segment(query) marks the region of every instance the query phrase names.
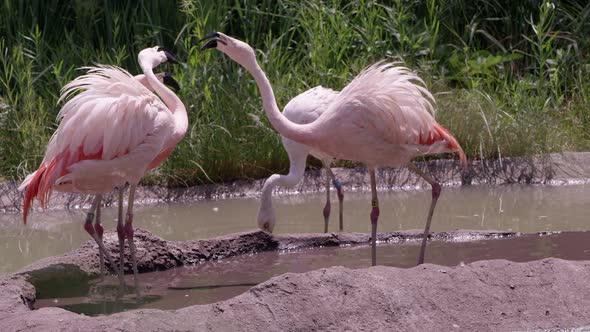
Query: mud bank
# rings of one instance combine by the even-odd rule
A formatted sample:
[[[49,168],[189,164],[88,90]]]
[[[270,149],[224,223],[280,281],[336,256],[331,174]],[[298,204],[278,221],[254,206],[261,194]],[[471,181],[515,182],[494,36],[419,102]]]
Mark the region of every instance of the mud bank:
[[[380,266],[357,270],[335,267],[299,274],[288,273],[271,279],[234,298],[213,304],[192,306],[173,311],[146,309],[129,311],[108,316],[87,317],[57,308],[30,309],[37,293],[42,292],[45,284],[56,278],[65,283],[74,283],[86,278],[95,277],[98,272],[98,258],[95,245],[89,242],[77,250],[62,256],[46,258],[15,273],[0,275],[0,330],[15,331],[123,331],[283,330],[511,330],[586,326],[590,324],[590,262],[548,259],[526,263],[516,263],[503,260],[483,261],[456,267],[445,267],[429,264],[407,269]],[[305,247],[366,244],[369,238],[364,234],[313,234],[273,236],[258,231],[237,234],[205,240],[175,242],[162,240],[145,231],[137,230],[139,271],[152,271],[207,260],[268,250],[291,250]],[[432,234],[435,240],[464,241],[520,236],[516,233],[459,231]],[[418,240],[420,232],[380,233],[379,240],[395,243]],[[107,233],[107,246],[116,254],[115,233]]]
[[[471,161],[466,171],[461,170],[456,160],[434,160],[416,163],[419,167],[446,186],[517,183],[563,185],[570,183],[590,182],[590,152],[566,152],[561,153],[518,158],[504,158],[495,160]],[[250,197],[259,195],[265,179],[251,181],[240,180],[231,183],[202,185],[186,188],[170,188],[155,186],[140,186],[136,193],[136,202],[140,204],[152,204],[174,202],[182,202],[239,197]],[[424,181],[406,168],[382,168],[378,170],[377,183],[379,190],[399,190],[405,188],[430,188]],[[334,172],[341,182],[345,191],[353,191],[368,190],[369,179],[366,168],[333,168]],[[291,189],[277,188],[277,194],[291,194],[322,191],[325,183],[322,170],[307,170],[303,181]],[[23,196],[16,189],[19,184],[12,182],[0,183],[0,212],[16,212],[21,209]],[[85,195],[54,193],[48,209],[78,208],[89,205],[91,198]],[[107,207],[116,203],[116,198],[113,194],[104,196],[104,202]]]

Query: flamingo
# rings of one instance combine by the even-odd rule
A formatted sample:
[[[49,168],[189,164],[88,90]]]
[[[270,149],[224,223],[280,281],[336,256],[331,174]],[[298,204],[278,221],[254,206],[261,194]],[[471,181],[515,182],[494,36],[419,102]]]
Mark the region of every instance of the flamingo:
[[[326,203],[323,210],[324,222],[324,232],[328,233],[328,225],[331,208],[330,197],[330,180],[337,190],[339,204],[339,230],[343,231],[343,193],[341,185],[331,170],[330,166],[334,158],[322,152],[281,136],[282,143],[290,159],[290,166],[288,175],[272,174],[265,182],[262,190],[261,201],[257,221],[260,228],[271,233],[275,224],[275,214],[272,204],[272,192],[275,186],[292,187],[301,181],[304,174],[307,156],[310,154],[321,161],[326,171]],[[295,123],[304,124],[315,121],[335,98],[339,92],[318,86],[300,94],[291,100],[285,107],[283,113],[286,118]]]
[[[97,193],[93,201],[95,208],[91,208],[89,213],[90,215],[90,224],[92,221],[92,210],[95,209],[95,218],[94,229],[98,239],[97,243],[99,247],[99,263],[101,276],[104,275],[104,269],[105,271],[103,252],[100,248],[103,243],[103,237],[104,229],[101,223],[101,205],[102,195]],[[117,228],[119,234],[122,231],[124,226],[123,221],[123,201],[124,187],[120,188],[116,188],[118,192],[118,211]],[[175,90],[177,92],[181,89],[177,81],[168,73],[164,72],[165,73],[157,73],[156,76],[159,81]],[[118,268],[113,264],[111,265],[123,285],[124,256],[123,245],[124,247],[123,236],[119,236],[120,242],[119,241],[120,267]],[[135,75],[134,78],[145,87],[152,92],[155,92],[144,73],[139,75]]]
[[[271,124],[282,136],[323,152],[338,159],[362,162],[367,166],[370,178],[372,199],[370,216],[371,226],[371,257],[372,265],[376,265],[376,241],[379,206],[376,188],[375,168],[386,166],[406,166],[430,184],[432,188],[432,199],[422,239],[418,265],[424,262],[425,249],[434,210],[441,191],[441,185],[429,175],[423,172],[411,162],[413,158],[425,155],[452,152],[458,152],[463,167],[466,167],[466,157],[457,140],[448,131],[434,120],[435,102],[433,96],[424,86],[424,82],[414,73],[402,66],[382,61],[366,68],[352,81],[348,84],[330,104],[323,114],[310,124],[297,124],[289,120],[279,111],[271,84],[257,62],[254,50],[247,43],[215,31],[201,40],[207,40],[202,49],[217,49],[245,68],[254,78],[262,96],[263,106]]]
[[[123,221],[123,197],[125,187],[120,188],[116,188],[118,192],[118,208],[117,229],[119,237],[119,268],[112,264],[115,274],[117,274],[122,285],[124,284],[123,278],[124,264],[124,238],[122,231],[124,226]],[[101,223],[101,206],[102,194],[96,194],[93,202],[95,205],[95,219],[94,228],[98,239],[97,243],[99,246],[99,263],[101,276],[104,275],[104,269],[105,271],[103,252],[100,248],[103,242],[103,237],[104,229]],[[178,83],[169,73],[166,72],[162,73],[157,73],[156,76],[159,81],[178,92],[181,89]],[[145,87],[152,92],[155,92],[144,74],[136,75],[133,78]],[[92,215],[90,215],[90,224],[92,221]],[[92,206],[89,213],[92,213]]]
[[[188,126],[186,110],[180,99],[158,79],[152,69],[166,61],[176,62],[175,57],[162,47],[151,47],[138,52],[138,61],[144,76],[136,79],[123,69],[113,66],[99,65],[89,68],[86,74],[75,79],[62,88],[59,103],[78,93],[66,102],[58,114],[59,126],[48,143],[44,158],[39,168],[25,178],[19,189],[25,191],[23,211],[23,220],[26,224],[28,212],[34,198],[38,199],[42,207],[46,207],[52,191],[84,193],[96,195],[88,212],[84,228],[95,241],[117,274],[122,285],[123,250],[124,240],[128,240],[132,262],[136,289],[138,293],[137,265],[133,240],[133,205],[136,186],[145,172],[162,164],[185,134]],[[122,264],[118,272],[101,240],[100,209],[101,194],[119,189],[119,216],[117,230]],[[126,218],[123,225],[122,211],[123,187],[130,185]],[[142,81],[152,88],[154,92],[142,85]],[[94,227],[92,226],[96,211],[97,221]]]

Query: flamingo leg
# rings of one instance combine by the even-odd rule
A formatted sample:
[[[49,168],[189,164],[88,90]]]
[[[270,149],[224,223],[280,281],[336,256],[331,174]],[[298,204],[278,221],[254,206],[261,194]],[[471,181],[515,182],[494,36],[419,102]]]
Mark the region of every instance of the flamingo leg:
[[[408,168],[420,176],[431,185],[432,189],[432,199],[424,231],[419,255],[417,265],[423,264],[424,262],[425,253],[426,245],[430,230],[432,219],[433,213],[435,208],[442,189],[441,185],[431,177],[420,170],[413,163],[408,164]]]
[[[94,228],[96,232],[97,236],[100,241],[100,242],[104,243],[103,238],[104,229],[101,223],[101,206],[100,201],[96,208],[96,213],[94,225]],[[104,275],[104,269],[105,271],[104,262],[104,256],[102,250],[99,250],[99,260],[101,279]],[[102,195],[97,195],[98,198]]]
[[[140,296],[138,274],[136,255],[136,248],[133,240],[134,232],[132,223],[133,221],[133,210],[134,196],[136,188],[136,185],[131,185],[129,191],[128,205],[127,216],[124,227],[124,232],[127,239],[130,250],[133,270],[134,276],[134,281],[136,293],[139,298]]]
[[[375,173],[375,168],[369,168],[369,172],[371,185],[372,199],[372,209],[370,214],[371,226],[372,226],[371,235],[372,245],[371,250],[372,266],[376,266],[376,253],[377,223],[380,211],[379,210],[379,205],[377,195]]]
[[[343,230],[343,196],[344,198],[342,186],[340,182],[335,176],[333,172],[332,173],[331,168],[327,167],[328,173],[330,176],[332,180],[332,182],[334,186],[337,190],[337,194],[339,202],[339,231],[342,232]]]
[[[324,226],[324,233],[327,233],[328,231],[329,218],[331,209],[330,194],[330,175],[331,171],[330,170],[329,165],[328,165],[324,163],[324,166],[326,170],[326,179],[325,183],[326,195],[326,202],[325,206],[323,210],[324,222],[325,222]]]
[[[87,214],[85,223],[84,228],[89,235],[94,239],[98,246],[100,255],[104,254],[107,259],[115,272],[117,272],[117,268],[113,263],[112,259],[110,255],[104,246],[102,239],[102,232],[99,237],[99,235],[94,226],[93,227],[93,222],[95,218],[95,212],[98,208],[102,199],[102,195],[96,195],[94,200]],[[100,216],[98,221],[100,225]]]
[[[124,277],[124,239],[125,241],[123,218],[123,201],[124,187],[118,189],[118,211],[117,228],[117,232],[119,243],[119,265],[118,278],[122,290],[125,286]]]

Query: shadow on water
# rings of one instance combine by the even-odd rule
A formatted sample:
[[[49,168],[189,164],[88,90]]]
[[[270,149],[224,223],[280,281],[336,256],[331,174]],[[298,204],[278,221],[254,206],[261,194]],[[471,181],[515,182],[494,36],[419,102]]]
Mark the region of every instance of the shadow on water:
[[[197,290],[195,289],[203,290],[207,290],[220,288],[231,287],[250,287],[255,286],[258,284],[256,283],[238,283],[236,284],[212,285],[202,286],[188,286],[180,287],[174,286],[168,287],[168,289],[175,290]]]
[[[132,300],[127,301],[123,300],[103,300],[99,302],[79,303],[62,305],[60,307],[66,310],[78,313],[82,313],[88,316],[108,315],[111,314],[140,308],[149,303],[159,300],[161,296],[150,295],[148,296],[142,296],[140,300]]]
[[[370,248],[366,246],[352,246],[350,247],[328,247],[282,252],[271,251],[250,255],[240,256],[162,271],[140,274],[141,292],[144,296],[140,302],[136,302],[133,289],[128,289],[126,295],[120,300],[116,300],[117,279],[113,276],[106,277],[103,281],[77,281],[86,285],[75,285],[74,291],[61,287],[50,293],[46,293],[41,289],[40,294],[51,294],[53,298],[45,296],[37,301],[36,308],[51,306],[58,306],[68,310],[89,315],[100,315],[140,308],[154,308],[172,310],[192,305],[214,303],[234,297],[245,292],[250,288],[275,276],[285,273],[300,273],[332,266],[342,266],[353,269],[369,267],[371,263],[370,258]],[[525,262],[551,257],[573,260],[590,260],[590,232],[562,232],[548,235],[528,234],[511,238],[494,239],[464,242],[433,241],[429,243],[426,256],[426,263],[455,266],[481,260],[505,259],[517,262]],[[417,242],[399,244],[382,244],[377,248],[378,264],[403,268],[415,267],[419,246]],[[128,285],[132,283],[132,276],[126,276]],[[81,294],[81,290],[87,290],[87,294]],[[50,284],[45,284],[44,288],[50,287]],[[56,293],[63,290],[63,294]]]

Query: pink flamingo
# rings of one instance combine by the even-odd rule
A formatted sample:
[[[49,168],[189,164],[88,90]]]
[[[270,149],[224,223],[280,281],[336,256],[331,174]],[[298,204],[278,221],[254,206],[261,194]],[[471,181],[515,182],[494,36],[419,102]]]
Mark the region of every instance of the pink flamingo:
[[[297,124],[290,121],[279,111],[270,82],[257,62],[254,50],[246,43],[218,32],[213,32],[202,40],[210,39],[201,49],[215,48],[224,53],[247,70],[254,78],[260,90],[265,111],[272,125],[282,136],[323,152],[338,159],[358,161],[367,165],[370,177],[372,197],[372,209],[370,214],[372,247],[372,265],[376,265],[376,238],[379,209],[376,187],[375,168],[382,166],[395,166],[406,165],[432,185],[432,200],[425,227],[418,263],[423,263],[426,243],[435,206],[441,191],[441,185],[410,162],[415,157],[437,153],[458,152],[463,166],[466,166],[466,157],[456,139],[434,120],[435,106],[434,99],[420,78],[408,69],[397,65],[381,62],[367,68],[345,87],[320,117],[308,124]]]
[[[302,180],[304,174],[307,156],[310,154],[321,161],[326,171],[326,202],[323,210],[324,222],[324,232],[328,232],[329,217],[331,209],[330,196],[330,180],[336,188],[339,202],[339,230],[343,231],[343,195],[342,186],[333,173],[330,166],[334,158],[317,150],[281,136],[283,146],[288,154],[290,161],[289,173],[285,175],[273,174],[265,181],[262,191],[261,200],[258,216],[258,224],[261,229],[272,233],[275,223],[275,214],[272,204],[272,190],[278,185],[285,187],[293,187]],[[290,100],[288,104],[284,107],[283,114],[287,119],[295,123],[302,124],[310,123],[316,120],[336,97],[339,92],[318,86],[302,93]]]
[[[19,189],[26,190],[23,211],[23,217],[25,224],[32,201],[36,196],[42,207],[46,207],[52,191],[84,193],[96,195],[87,216],[84,228],[97,243],[101,251],[117,273],[122,284],[124,241],[127,237],[131,254],[136,290],[138,290],[137,267],[133,237],[133,205],[136,185],[147,171],[158,166],[166,159],[186,132],[188,125],[186,110],[180,99],[157,78],[152,69],[166,61],[176,62],[174,55],[160,47],[143,49],[138,55],[138,60],[144,76],[134,77],[121,68],[110,66],[87,67],[88,73],[75,79],[63,88],[58,103],[79,92],[64,105],[58,115],[60,125],[49,141],[43,161],[38,169],[24,180]],[[102,227],[100,223],[100,207],[101,195],[119,188],[119,207],[118,232],[121,264],[118,272],[102,242]],[[123,225],[122,211],[123,187],[130,185],[127,214]],[[143,80],[155,93],[141,84]],[[96,210],[97,221],[93,227]]]

